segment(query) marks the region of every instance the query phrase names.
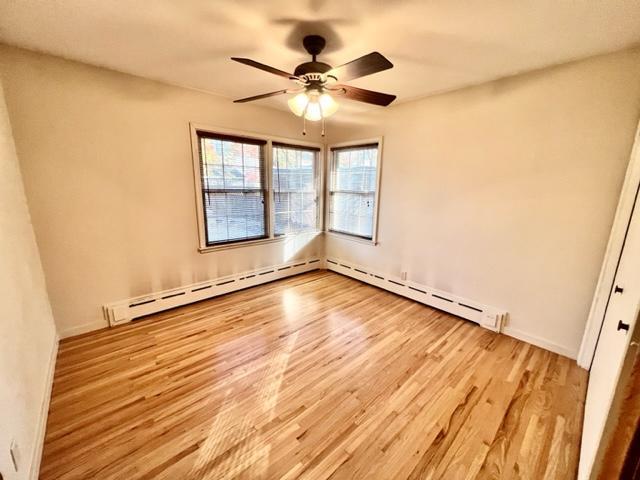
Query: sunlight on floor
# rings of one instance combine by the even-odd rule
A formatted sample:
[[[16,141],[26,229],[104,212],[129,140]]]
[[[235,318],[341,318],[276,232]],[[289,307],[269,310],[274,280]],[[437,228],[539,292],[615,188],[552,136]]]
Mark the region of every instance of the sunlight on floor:
[[[286,339],[284,343],[270,354],[258,381],[254,384],[255,392],[243,397],[231,389],[227,390],[224,401],[209,429],[209,433],[199,449],[199,453],[186,478],[231,478],[243,472],[251,478],[258,478],[265,475],[269,466],[272,436],[266,438],[261,434],[255,434],[259,426],[251,423],[248,416],[242,413],[247,410],[262,412],[260,423],[267,423],[275,418],[280,389],[289,361],[291,353],[294,349],[298,338],[298,330]],[[298,302],[295,294],[289,295],[285,292],[283,306],[288,315]],[[238,442],[239,447],[230,452],[222,450],[224,445],[229,445],[229,437],[233,437],[234,443]],[[243,370],[233,377],[242,376],[255,375],[255,371]],[[221,462],[215,461],[222,456],[226,456]],[[238,423],[234,423],[238,418],[243,419]]]
[[[292,291],[283,291],[282,301],[283,307],[286,319],[289,321],[295,320],[296,313],[298,316],[300,312],[300,300],[298,294]]]

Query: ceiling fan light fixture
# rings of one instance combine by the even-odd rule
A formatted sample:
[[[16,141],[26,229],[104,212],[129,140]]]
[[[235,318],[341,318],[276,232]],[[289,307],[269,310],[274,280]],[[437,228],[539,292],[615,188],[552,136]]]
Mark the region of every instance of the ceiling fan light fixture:
[[[313,121],[318,121],[334,114],[339,109],[339,104],[327,93],[318,94],[320,93],[313,91],[311,92],[304,92],[300,93],[288,100],[288,106],[293,113],[298,116],[304,116],[306,120]]]

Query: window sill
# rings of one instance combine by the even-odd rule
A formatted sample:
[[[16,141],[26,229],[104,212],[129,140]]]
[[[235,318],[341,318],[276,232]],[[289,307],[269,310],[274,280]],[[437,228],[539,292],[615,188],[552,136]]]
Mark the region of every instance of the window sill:
[[[316,231],[309,231],[292,234],[287,234],[271,238],[260,239],[212,246],[200,247],[198,249],[199,253],[203,254],[213,252],[259,245],[260,245],[280,242],[306,236],[314,237],[323,232],[317,229]]]
[[[329,231],[325,231],[324,234],[333,237],[340,239],[346,240],[371,246],[375,246],[379,244],[376,239],[370,240],[336,232]]]

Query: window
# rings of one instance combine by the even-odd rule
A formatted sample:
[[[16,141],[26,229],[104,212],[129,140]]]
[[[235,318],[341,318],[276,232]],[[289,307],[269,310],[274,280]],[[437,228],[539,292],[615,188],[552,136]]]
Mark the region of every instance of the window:
[[[265,200],[267,195],[264,171],[264,153],[266,141],[198,132],[204,225],[207,246],[217,245],[246,240],[264,238],[268,236],[265,219],[267,218]]]
[[[375,240],[378,180],[379,172],[379,142],[355,145],[331,147],[329,190],[329,231],[350,235],[369,240]]]
[[[318,201],[323,170],[322,145],[306,142],[298,142],[256,134],[237,132],[191,124],[192,151],[200,252],[223,248],[231,248],[256,243],[278,241],[286,236],[321,230],[322,203]]]
[[[274,142],[272,153],[272,178],[274,201],[275,220],[274,233],[278,236],[290,233],[299,233],[318,229],[318,192],[317,177],[319,148],[302,147]]]

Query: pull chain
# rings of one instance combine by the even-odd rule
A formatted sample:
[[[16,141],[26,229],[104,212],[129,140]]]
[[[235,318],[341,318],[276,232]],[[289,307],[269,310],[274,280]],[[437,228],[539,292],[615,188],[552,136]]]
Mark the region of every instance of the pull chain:
[[[306,118],[307,117],[303,116],[303,135],[306,135]]]

